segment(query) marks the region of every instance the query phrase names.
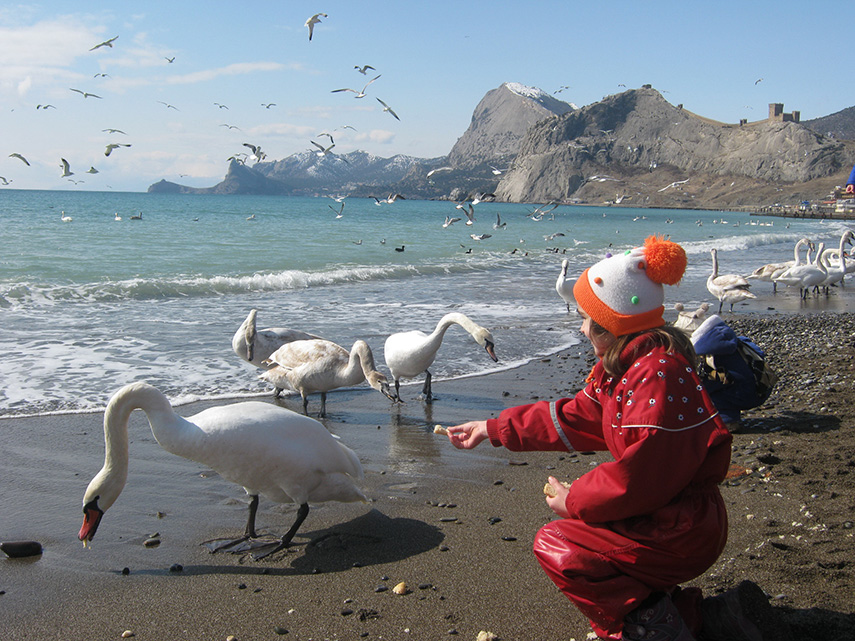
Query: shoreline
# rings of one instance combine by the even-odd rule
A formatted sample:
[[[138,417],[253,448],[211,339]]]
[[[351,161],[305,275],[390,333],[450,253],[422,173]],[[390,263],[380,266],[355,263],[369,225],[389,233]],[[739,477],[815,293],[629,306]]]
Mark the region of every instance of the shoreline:
[[[583,344],[498,373],[435,383],[436,402],[428,406],[416,400],[417,384],[404,387],[405,405],[393,409],[373,389],[363,388],[329,394],[327,427],[359,454],[370,504],[314,504],[291,548],[260,563],[229,554],[210,555],[200,542],[241,532],[247,515],[244,491],[199,465],[167,453],[156,444],[141,411],[131,417],[130,476],[125,491],[106,515],[89,551],[77,541],[83,490],[104,459],[100,415],[84,414],[15,418],[4,423],[2,446],[8,462],[0,471],[5,510],[0,540],[40,540],[44,555],[27,559],[0,558],[0,603],[5,605],[7,637],[18,639],[115,639],[128,629],[138,638],[259,639],[474,639],[480,630],[490,630],[506,641],[586,637],[587,623],[542,572],[530,549],[536,530],[552,518],[540,492],[547,475],[570,481],[610,456],[606,453],[514,453],[484,445],[470,452],[457,451],[431,428],[494,415],[506,407],[575,393],[593,362],[589,347]],[[732,524],[725,552],[709,571],[691,583],[711,596],[749,577],[768,591],[800,640],[849,638],[855,622],[855,582],[850,571],[854,546],[850,487],[855,478],[855,365],[852,360],[855,313],[799,314],[726,313],[722,318],[766,348],[781,381],[765,406],[745,413],[742,430],[734,435],[735,476],[721,486]],[[296,509],[261,498],[259,528],[281,534],[292,523]],[[206,400],[178,408],[183,416],[222,402]],[[160,545],[147,548],[143,542],[157,532]],[[298,410],[299,398],[288,397],[281,404]],[[404,596],[391,591],[401,581],[410,589]]]

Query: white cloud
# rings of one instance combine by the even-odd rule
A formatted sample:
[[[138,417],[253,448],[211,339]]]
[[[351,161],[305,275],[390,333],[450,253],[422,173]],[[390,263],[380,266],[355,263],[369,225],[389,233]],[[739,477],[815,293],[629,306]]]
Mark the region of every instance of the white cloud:
[[[214,69],[200,71],[188,74],[172,76],[166,79],[167,84],[190,84],[209,81],[222,76],[244,75],[261,71],[277,71],[286,67],[283,64],[274,62],[254,62],[252,63],[237,63]]]

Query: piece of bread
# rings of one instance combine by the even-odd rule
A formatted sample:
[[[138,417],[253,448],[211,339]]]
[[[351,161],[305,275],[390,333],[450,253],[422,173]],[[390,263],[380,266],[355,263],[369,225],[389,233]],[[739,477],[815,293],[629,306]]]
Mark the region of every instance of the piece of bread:
[[[438,424],[434,426],[434,428],[433,432],[436,434],[446,435],[448,434],[448,430],[442,426]]]
[[[556,492],[552,485],[547,482],[543,489],[543,493],[548,496],[552,497],[556,496]],[[561,481],[562,485],[568,489],[571,487],[571,483]]]

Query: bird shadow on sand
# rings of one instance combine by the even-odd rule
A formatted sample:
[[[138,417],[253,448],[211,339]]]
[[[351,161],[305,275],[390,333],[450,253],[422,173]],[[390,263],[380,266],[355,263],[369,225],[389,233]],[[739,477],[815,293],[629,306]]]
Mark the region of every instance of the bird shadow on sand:
[[[839,418],[826,414],[818,414],[801,411],[788,411],[773,416],[743,419],[740,429],[740,433],[762,434],[771,432],[818,433],[840,430],[841,422]]]
[[[364,515],[322,530],[300,533],[288,548],[259,561],[254,561],[248,553],[230,555],[227,551],[216,554],[221,558],[239,558],[236,566],[218,564],[183,566],[180,571],[170,570],[150,570],[151,574],[203,575],[208,574],[256,574],[288,576],[341,572],[354,568],[396,562],[437,548],[446,536],[439,528],[415,519],[403,518],[390,518],[374,508]],[[280,567],[287,562],[287,567]]]

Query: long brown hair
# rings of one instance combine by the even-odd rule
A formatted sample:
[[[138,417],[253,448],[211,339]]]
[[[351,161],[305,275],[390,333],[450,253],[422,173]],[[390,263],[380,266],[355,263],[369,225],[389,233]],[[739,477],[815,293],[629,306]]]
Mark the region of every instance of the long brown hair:
[[[679,329],[667,325],[659,327],[616,337],[614,341],[606,350],[602,358],[603,367],[608,374],[614,377],[619,377],[623,375],[634,360],[634,358],[629,359],[621,358],[625,349],[633,340],[642,335],[647,335],[650,342],[645,344],[643,348],[648,349],[650,344],[663,347],[670,352],[675,352],[683,356],[694,368],[697,358],[692,342],[686,333]],[[591,329],[592,333],[607,333],[609,331],[592,321]]]

